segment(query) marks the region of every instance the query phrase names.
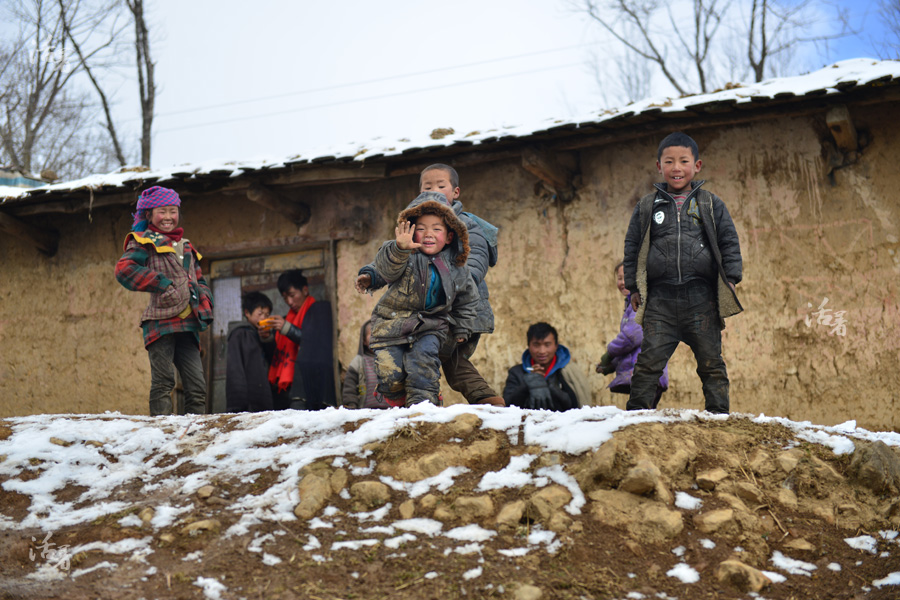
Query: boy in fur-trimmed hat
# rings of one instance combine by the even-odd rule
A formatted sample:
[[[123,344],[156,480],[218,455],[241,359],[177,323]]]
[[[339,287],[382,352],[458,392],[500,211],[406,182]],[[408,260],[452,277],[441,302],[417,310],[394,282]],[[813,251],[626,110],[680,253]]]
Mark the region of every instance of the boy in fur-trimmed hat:
[[[466,266],[469,249],[467,228],[447,204],[442,194],[435,192],[422,192],[413,205],[400,213],[395,231],[395,239],[384,243],[374,261],[375,272],[390,285],[373,310],[370,347],[374,350],[378,389],[391,406],[407,406],[426,401],[439,404],[441,360],[438,353],[445,342],[452,339],[459,344],[465,343],[473,331],[479,294]]]
[[[149,305],[139,320],[151,367],[151,382],[149,406],[151,416],[173,414],[171,393],[175,385],[173,366],[178,369],[184,388],[186,413],[206,413],[206,385],[200,354],[199,335],[213,320],[213,297],[201,271],[199,261],[201,256],[186,238],[179,224],[181,200],[175,190],[154,186],[144,191],[139,198],[131,232],[126,236],[124,253],[117,263],[115,270],[116,279],[128,290],[150,293]]]

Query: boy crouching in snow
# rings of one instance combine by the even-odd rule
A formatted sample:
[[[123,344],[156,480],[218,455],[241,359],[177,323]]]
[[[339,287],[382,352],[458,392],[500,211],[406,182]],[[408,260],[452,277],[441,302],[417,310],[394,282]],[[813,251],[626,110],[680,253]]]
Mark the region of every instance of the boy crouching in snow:
[[[458,344],[464,343],[472,333],[479,296],[476,286],[465,265],[469,250],[467,229],[447,204],[442,194],[424,191],[419,197],[422,202],[400,212],[394,240],[385,242],[377,254],[374,264],[377,274],[390,285],[373,310],[370,347],[375,351],[375,364],[379,391],[391,406],[407,406],[426,401],[439,405],[440,367],[439,349],[451,337]]]

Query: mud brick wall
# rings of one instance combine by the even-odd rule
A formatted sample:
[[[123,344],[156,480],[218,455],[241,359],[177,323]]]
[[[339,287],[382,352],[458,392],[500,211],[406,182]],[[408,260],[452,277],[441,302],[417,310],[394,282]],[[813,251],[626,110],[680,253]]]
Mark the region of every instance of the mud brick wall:
[[[900,389],[900,305],[897,300],[900,269],[900,202],[896,201],[898,123],[896,107],[884,104],[850,108],[855,124],[870,139],[857,161],[828,175],[821,142],[829,138],[821,116],[785,118],[715,129],[688,130],[700,144],[705,186],[725,200],[741,237],[745,280],[737,287],[745,312],[728,320],[722,343],[731,381],[731,410],[834,424],[853,419],[869,429],[897,430]],[[581,150],[577,154],[580,177],[576,199],[563,205],[513,158],[460,169],[463,206],[500,227],[500,261],[487,277],[496,318],[496,333],[483,339],[472,361],[500,394],[509,368],[520,360],[528,325],[541,319],[554,325],[592,385],[596,403],[623,406],[627,398],[604,389],[609,380],[592,369],[617,331],[624,303],[615,287],[612,268],[622,257],[624,234],[637,199],[658,179],[655,167],[657,136]],[[31,220],[63,231],[58,255],[48,259],[29,246],[4,236],[0,242],[0,416],[55,412],[101,412],[109,409],[146,415],[149,367],[137,322],[147,297],[123,289],[112,276],[131,218],[124,208],[103,208],[90,215],[50,215]],[[383,241],[392,237],[396,214],[417,194],[417,176],[405,176],[373,184],[345,184],[304,188],[299,193],[312,210],[313,220],[300,230],[301,235],[346,230],[364,222],[369,241],[340,240],[335,243],[336,320],[339,330],[337,353],[342,367],[348,364],[357,350],[359,325],[367,319],[378,296],[358,295],[352,287],[358,267],[370,261]],[[185,233],[200,249],[297,236],[297,228],[281,217],[238,196],[226,195],[185,199]],[[660,406],[703,409],[703,397],[691,350],[681,345],[670,362],[671,385]],[[461,400],[444,384],[445,401]],[[814,314],[826,299],[831,313]]]

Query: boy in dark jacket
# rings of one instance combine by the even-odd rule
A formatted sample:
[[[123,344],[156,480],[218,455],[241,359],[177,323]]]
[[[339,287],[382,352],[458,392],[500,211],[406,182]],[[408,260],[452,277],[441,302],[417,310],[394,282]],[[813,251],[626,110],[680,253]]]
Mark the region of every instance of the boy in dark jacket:
[[[503,395],[507,405],[531,409],[563,411],[594,403],[586,380],[579,369],[571,363],[571,355],[569,349],[558,343],[558,335],[556,329],[547,323],[539,322],[530,326],[526,334],[528,346],[523,354],[521,363],[509,369]]]
[[[268,371],[275,348],[274,333],[266,324],[273,307],[271,300],[260,292],[249,292],[242,297],[242,309],[245,320],[229,324],[227,343],[226,400],[226,411],[231,412],[253,412],[273,410],[273,395],[268,379]]]
[[[300,269],[291,269],[281,273],[277,281],[277,288],[290,310],[284,318],[277,314],[270,317],[276,333],[276,349],[269,372],[269,381],[276,390],[275,409],[319,410],[336,405],[333,356],[333,322],[330,302],[316,300],[310,293],[307,279]]]
[[[742,261],[737,233],[727,209],[721,199],[701,187],[705,181],[693,181],[702,166],[696,142],[684,133],[672,133],[659,144],[657,166],[665,181],[655,185],[656,191],[643,197],[635,208],[626,234],[624,259],[625,287],[633,291],[631,301],[637,323],[643,326],[644,337],[632,379],[628,410],[651,408],[659,379],[666,364],[679,343],[683,341],[691,347],[697,361],[697,372],[701,379],[707,412],[727,414],[730,410],[728,377],[721,351],[721,331],[724,327],[724,319],[743,310],[734,291],[742,276]]]
[[[439,193],[427,192],[419,195],[419,201],[399,214],[394,240],[385,242],[374,260],[376,275],[390,285],[373,310],[371,348],[375,351],[378,390],[392,406],[407,406],[426,401],[439,405],[440,377],[440,349],[446,343],[464,344],[473,333],[479,294],[466,266],[469,250],[467,229]]]

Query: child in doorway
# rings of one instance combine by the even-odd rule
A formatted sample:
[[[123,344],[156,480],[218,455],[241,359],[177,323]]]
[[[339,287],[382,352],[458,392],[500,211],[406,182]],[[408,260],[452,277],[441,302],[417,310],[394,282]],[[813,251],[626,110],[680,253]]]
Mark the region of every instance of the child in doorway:
[[[643,341],[633,374],[627,410],[651,409],[656,388],[667,362],[680,342],[688,343],[695,355],[707,412],[727,414],[730,410],[729,381],[721,350],[721,333],[725,318],[743,311],[734,288],[742,279],[742,260],[737,232],[727,209],[721,199],[701,187],[705,181],[693,179],[702,167],[697,143],[684,133],[672,133],[658,147],[657,169],[665,181],[655,185],[655,191],[641,198],[634,210],[625,239],[624,266],[625,288],[632,291],[631,304],[635,312],[635,322],[643,326]]]
[[[268,379],[269,368],[275,349],[275,338],[273,330],[267,323],[273,307],[272,301],[264,294],[256,290],[242,295],[242,309],[244,320],[230,324],[227,340],[226,405],[227,412],[254,412],[274,410],[272,387]]]
[[[395,239],[384,243],[374,261],[375,274],[390,285],[373,310],[371,347],[374,351],[379,391],[391,406],[407,406],[426,401],[439,404],[440,380],[440,349],[446,343],[464,344],[472,333],[479,299],[478,291],[466,265],[469,249],[467,229],[440,193],[424,192],[412,208],[407,208],[400,213],[395,231]]]
[[[343,379],[342,392],[342,405],[346,408],[370,408],[383,409],[391,407],[377,390],[378,381],[375,370],[375,354],[369,346],[371,338],[371,320],[367,320],[363,325],[360,332],[359,352],[350,363]]]
[[[493,333],[494,319],[485,278],[489,269],[498,261],[497,228],[474,214],[463,211],[463,206],[459,199],[460,193],[458,172],[451,166],[439,163],[428,166],[420,173],[419,192],[439,192],[444,200],[466,227],[469,235],[470,252],[466,264],[479,292],[479,300],[476,310],[476,318],[473,333],[465,345],[448,344],[442,347],[440,354],[442,369],[450,387],[463,395],[468,403],[505,406],[504,400],[487,383],[470,360],[476,349],[481,335]],[[357,290],[361,292],[377,290],[386,284],[375,273],[374,264],[361,268],[357,281]],[[420,201],[421,195],[406,208],[411,208]]]
[[[630,298],[631,294],[624,284],[624,265],[621,261],[615,266],[616,283],[618,290],[625,298],[625,308],[623,316],[620,322],[620,331],[616,338],[608,344],[607,349],[596,368],[597,372],[605,375],[615,373],[615,377],[607,387],[614,393],[630,394],[632,376],[635,363],[640,352],[643,335],[642,327],[635,322],[635,312],[631,305]],[[651,404],[651,408],[657,407],[662,394],[668,387],[667,364],[659,380],[654,398]]]
[[[126,237],[124,253],[115,266],[116,279],[128,290],[150,293],[149,304],[140,319],[144,342],[150,359],[151,375],[149,406],[151,416],[173,414],[171,393],[175,385],[173,366],[178,369],[184,388],[186,413],[206,413],[206,384],[200,354],[199,335],[213,320],[213,297],[200,269],[200,255],[184,235],[183,228],[179,227],[181,199],[174,190],[156,186],[143,191],[138,200],[132,230]]]

